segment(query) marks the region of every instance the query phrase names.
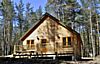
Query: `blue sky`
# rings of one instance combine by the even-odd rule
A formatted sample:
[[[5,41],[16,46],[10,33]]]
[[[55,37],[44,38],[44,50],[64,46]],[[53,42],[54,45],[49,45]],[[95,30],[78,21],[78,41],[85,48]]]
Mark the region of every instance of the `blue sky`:
[[[30,3],[32,7],[35,7],[33,8],[35,12],[36,10],[37,9],[38,9],[40,5],[43,9],[43,13],[45,9],[44,8],[47,1],[48,0],[22,0],[24,4],[29,3]],[[14,4],[17,3],[19,3],[20,0],[13,0]]]

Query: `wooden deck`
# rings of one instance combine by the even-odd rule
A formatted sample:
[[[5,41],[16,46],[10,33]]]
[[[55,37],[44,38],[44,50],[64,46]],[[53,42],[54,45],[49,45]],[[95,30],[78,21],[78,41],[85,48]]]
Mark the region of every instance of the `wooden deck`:
[[[14,56],[31,56],[29,57],[34,56],[41,56],[54,55],[73,55],[73,48],[71,47],[64,47],[60,44],[56,46],[51,46],[53,45],[46,43],[48,44],[44,44],[46,46],[42,46],[43,44],[41,45],[40,43],[37,47],[37,45],[15,45],[14,48]]]

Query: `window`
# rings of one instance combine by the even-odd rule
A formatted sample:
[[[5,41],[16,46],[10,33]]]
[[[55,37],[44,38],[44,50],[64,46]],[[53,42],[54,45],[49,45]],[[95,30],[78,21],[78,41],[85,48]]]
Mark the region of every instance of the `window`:
[[[27,40],[27,44],[28,48],[26,49],[33,49],[34,47],[34,40]]]
[[[42,39],[41,41],[42,43],[46,43],[46,39]]]
[[[27,40],[27,44],[29,45],[34,44],[34,40]]]
[[[47,40],[45,39],[41,39],[42,47],[45,47],[46,45]]]
[[[66,44],[66,37],[63,37],[63,46],[67,45]]]
[[[31,49],[34,49],[34,40],[31,40],[30,47],[31,45]]]
[[[30,44],[30,40],[27,40],[27,44],[29,45]]]
[[[71,37],[68,37],[68,45],[71,45]]]
[[[34,40],[31,40],[31,44],[34,44]]]
[[[27,40],[27,44],[25,45],[27,45],[27,49],[30,49],[30,40]]]

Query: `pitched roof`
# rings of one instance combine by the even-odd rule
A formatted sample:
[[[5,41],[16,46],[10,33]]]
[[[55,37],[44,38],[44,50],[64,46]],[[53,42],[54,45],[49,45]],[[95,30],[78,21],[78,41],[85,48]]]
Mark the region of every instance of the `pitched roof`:
[[[55,21],[62,26],[70,31],[75,34],[80,35],[79,33],[78,33],[70,27],[68,26],[66,26],[57,19],[48,13],[45,13],[38,22],[35,23],[32,28],[31,28],[19,39],[22,41],[24,41],[36,28],[48,17],[49,17]]]

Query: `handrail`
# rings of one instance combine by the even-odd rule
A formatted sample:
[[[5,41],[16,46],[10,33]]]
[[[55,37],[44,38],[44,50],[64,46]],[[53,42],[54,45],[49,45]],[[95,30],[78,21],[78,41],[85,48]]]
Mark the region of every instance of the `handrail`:
[[[15,47],[16,49],[14,50],[18,51],[21,51],[32,50],[36,48],[35,45],[15,45],[14,49]]]
[[[33,50],[43,52],[47,52],[48,51],[53,52],[57,51],[55,52],[62,52],[69,51],[73,51],[73,47],[69,46],[67,47],[63,47],[63,44],[62,43],[58,43],[54,46],[53,44],[49,43],[39,43],[41,44],[36,45],[38,44],[34,45],[35,44],[29,45],[15,45],[14,48],[14,52],[17,51],[24,51]]]

